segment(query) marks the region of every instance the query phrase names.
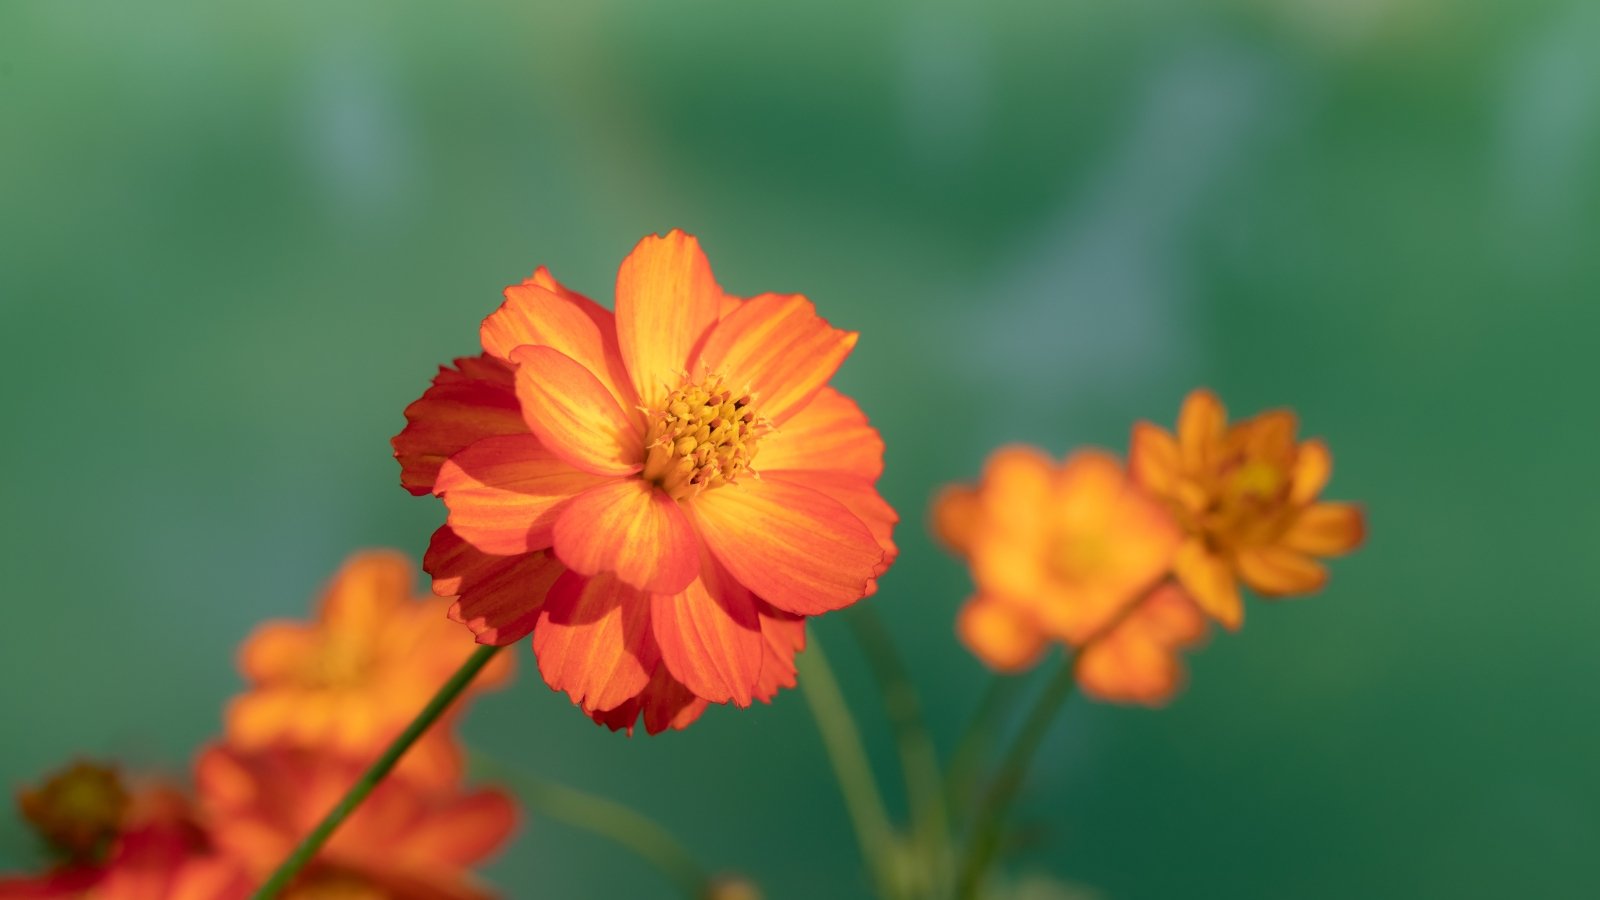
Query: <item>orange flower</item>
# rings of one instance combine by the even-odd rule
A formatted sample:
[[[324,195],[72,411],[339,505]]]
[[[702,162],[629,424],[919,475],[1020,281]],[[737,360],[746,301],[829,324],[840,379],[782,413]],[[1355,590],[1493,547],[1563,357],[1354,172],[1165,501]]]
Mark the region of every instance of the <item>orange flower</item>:
[[[854,403],[826,385],[858,337],[830,327],[803,296],[767,294],[744,300],[723,294],[696,239],[676,231],[642,240],[618,271],[615,315],[558,283],[544,270],[505,291],[506,302],[481,325],[482,354],[442,371],[429,390],[407,409],[408,427],[393,440],[406,488],[441,495],[450,513],[424,560],[437,593],[460,595],[453,614],[485,643],[506,644],[531,634],[544,679],[606,726],[630,729],[642,714],[648,731],[687,726],[708,703],[749,704],[793,683],[793,655],[804,643],[804,617],[848,606],[870,592],[897,552],[890,533],[898,517],[876,492],[883,444]]]
[[[1175,558],[1176,574],[1206,613],[1230,629],[1238,629],[1244,615],[1237,580],[1270,598],[1315,592],[1326,582],[1327,570],[1313,558],[1335,556],[1352,551],[1364,539],[1364,514],[1356,504],[1316,501],[1331,474],[1332,456],[1321,440],[1296,441],[1296,417],[1288,410],[1273,410],[1228,426],[1225,410],[1214,394],[1201,388],[1188,395],[1180,414],[1176,437],[1147,421],[1135,424],[1130,454],[1131,469],[1145,489],[1164,500],[1187,535]]]
[[[490,789],[465,794],[457,783],[441,784],[398,770],[379,783],[367,800],[340,826],[288,893],[289,898],[389,898],[393,900],[469,900],[491,896],[471,875],[469,868],[487,858],[506,841],[515,826],[515,807],[504,794]],[[216,745],[202,752],[196,767],[197,788],[218,849],[237,861],[259,885],[358,779],[369,761],[280,748],[252,752]]]
[[[1034,664],[1053,640],[1083,649],[1075,665],[1084,691],[1106,700],[1157,704],[1170,697],[1182,679],[1176,653],[1203,635],[1203,622],[1184,593],[1163,584],[1180,536],[1167,514],[1132,483],[1114,457],[1099,451],[1080,451],[1058,466],[1039,451],[1024,447],[1001,448],[988,460],[980,485],[948,487],[934,502],[934,525],[939,538],[969,562],[978,593],[958,615],[957,630],[966,645],[988,665],[1002,671],[1018,671]]]
[[[229,742],[246,750],[282,744],[354,756],[373,756],[407,725],[439,687],[471,655],[438,599],[414,596],[415,566],[398,552],[381,550],[358,553],[350,558],[327,586],[314,622],[272,622],[259,626],[240,649],[240,665],[250,689],[231,703],[226,716]],[[450,780],[456,775],[458,755],[445,727],[433,729],[402,761],[402,766]],[[474,690],[503,683],[510,674],[511,660],[495,659],[475,682]]]
[[[113,768],[78,762],[46,782],[40,789],[24,792],[18,801],[25,817],[54,848],[70,854],[63,863],[40,876],[0,878],[0,900],[245,900],[250,884],[227,861],[213,854],[206,835],[197,823],[187,799],[170,787],[154,783],[127,790]]]

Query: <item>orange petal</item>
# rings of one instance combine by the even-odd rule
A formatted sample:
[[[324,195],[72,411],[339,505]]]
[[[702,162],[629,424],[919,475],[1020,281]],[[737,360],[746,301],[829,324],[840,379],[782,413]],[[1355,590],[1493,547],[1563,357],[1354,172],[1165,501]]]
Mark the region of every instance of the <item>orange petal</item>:
[[[1226,433],[1226,411],[1217,396],[1208,389],[1200,388],[1191,392],[1186,399],[1180,412],[1177,431],[1177,439],[1184,468],[1190,471],[1205,470],[1219,451]]]
[[[874,573],[875,578],[887,570],[897,556],[898,549],[893,539],[893,531],[900,518],[871,483],[851,476],[809,471],[773,471],[763,473],[763,478],[788,482],[820,492],[840,502],[870,530],[884,555]]]
[[[1229,630],[1236,630],[1242,622],[1243,608],[1236,580],[1227,561],[1219,556],[1209,553],[1199,540],[1191,539],[1183,543],[1177,551],[1173,564],[1175,573],[1202,610]]]
[[[1250,547],[1239,551],[1237,558],[1238,571],[1243,581],[1260,594],[1270,596],[1285,596],[1309,593],[1321,589],[1327,578],[1327,571],[1321,564],[1302,553],[1281,547]]]
[[[614,731],[625,729],[630,736],[642,712],[647,732],[653,735],[669,728],[682,729],[693,723],[707,707],[707,701],[697,697],[685,686],[672,677],[664,665],[659,665],[649,683],[639,694],[612,710],[590,712],[591,718]]]
[[[642,239],[621,265],[616,284],[616,323],[621,353],[640,398],[646,407],[659,408],[668,391],[683,382],[694,347],[717,319],[723,296],[714,279],[709,263],[696,238],[674,229],[664,237],[650,236]]]
[[[550,547],[554,526],[564,504],[582,492],[614,480],[573,468],[566,460],[552,453],[537,437],[527,434],[490,438],[477,442],[453,457],[442,467],[435,487],[449,510],[448,524],[457,535],[485,553],[509,557]]]
[[[399,609],[410,604],[413,599],[417,575],[412,562],[404,554],[389,550],[362,551],[350,557],[332,579],[321,601],[320,617],[330,630],[343,631],[369,638]]]
[[[1296,504],[1309,504],[1320,494],[1330,477],[1332,470],[1331,454],[1324,442],[1319,439],[1311,439],[1302,443],[1299,447],[1291,473],[1290,501]]]
[[[1321,502],[1307,507],[1300,512],[1281,539],[1283,545],[1289,549],[1316,556],[1337,556],[1350,552],[1363,542],[1365,534],[1365,520],[1363,508],[1355,504],[1336,502]]]
[[[978,491],[969,485],[949,485],[940,490],[932,505],[931,516],[934,535],[951,551],[964,556],[969,553],[976,538],[983,528],[982,505]]]
[[[318,651],[321,640],[319,631],[314,625],[286,622],[268,622],[257,626],[239,649],[239,669],[246,679],[253,682],[273,681],[298,672]]]
[[[613,572],[625,583],[647,592],[673,594],[683,590],[700,574],[699,551],[693,528],[678,504],[665,493],[640,478],[610,481],[577,497],[565,507],[554,527],[555,554],[569,567],[585,575]]]
[[[401,857],[423,860],[441,868],[467,868],[484,859],[505,843],[515,828],[517,817],[516,806],[508,796],[498,790],[488,789],[452,799],[440,808],[431,809],[403,832],[400,840],[390,851]]]
[[[1156,589],[1113,630],[1090,644],[1081,651],[1075,663],[1076,675],[1085,692],[1102,700],[1158,706],[1168,701],[1182,684],[1184,674],[1179,651],[1195,643],[1204,636],[1206,619],[1180,587],[1168,584]]]
[[[764,645],[762,665],[755,693],[756,698],[769,703],[781,688],[794,688],[796,682],[795,655],[804,649],[806,642],[805,618],[779,610],[764,602],[757,600],[757,609]]]
[[[803,296],[766,294],[748,300],[710,330],[697,362],[727,379],[730,384],[748,388],[755,396],[757,410],[780,427],[798,412],[821,390],[856,344],[859,334],[835,329],[816,314],[813,304]]]
[[[873,483],[882,474],[884,442],[854,401],[826,385],[813,399],[797,412],[779,429],[761,438],[756,465],[759,470],[812,470],[847,473]]]
[[[753,596],[711,560],[706,560],[701,576],[679,594],[653,594],[651,624],[665,664],[672,675],[700,697],[715,703],[732,702],[741,707],[749,706],[761,669],[764,644]]]
[[[516,389],[527,425],[551,451],[578,469],[600,475],[628,475],[642,469],[643,439],[639,418],[625,413],[607,388],[587,368],[558,351],[544,346],[522,346],[512,353],[517,366]]]
[[[1046,638],[1026,615],[1003,602],[977,596],[964,605],[957,616],[956,631],[963,643],[984,663],[997,671],[1014,672],[1025,670],[1037,662],[1047,646]]]
[[[424,568],[432,575],[435,594],[460,597],[448,612],[451,619],[469,627],[479,644],[502,645],[513,643],[532,632],[550,587],[566,569],[551,553],[543,552],[505,556],[494,556],[481,552],[454,534],[447,525],[435,532],[424,560]]]
[[[1182,470],[1182,463],[1177,442],[1166,430],[1147,422],[1136,422],[1133,429],[1129,455],[1129,467],[1136,480],[1144,487],[1156,495],[1167,496],[1174,492]]]
[[[552,689],[565,691],[573,702],[590,711],[613,709],[644,689],[659,659],[659,651],[650,632],[648,596],[604,574],[590,579],[570,571],[559,578],[549,592],[534,633],[534,649],[542,676]]]
[[[415,495],[431,493],[439,468],[447,458],[476,441],[493,435],[527,433],[515,391],[511,368],[492,358],[484,356],[456,359],[460,371],[442,366],[431,387],[405,410],[408,426],[391,440],[395,457],[402,467],[401,484]]]
[[[552,288],[540,283],[539,273],[544,273],[550,284],[555,284],[542,267],[533,279],[505,289],[506,302],[483,322],[480,334],[485,351],[509,363],[513,353],[520,346],[539,345],[551,347],[584,366],[608,389],[624,411],[636,409],[639,401],[619,353],[613,314],[587,298],[556,285]]]
[[[792,613],[813,615],[850,605],[864,595],[884,556],[869,528],[837,501],[818,492],[776,479],[744,479],[736,484],[708,490],[686,505],[708,548],[736,579],[772,605]]]

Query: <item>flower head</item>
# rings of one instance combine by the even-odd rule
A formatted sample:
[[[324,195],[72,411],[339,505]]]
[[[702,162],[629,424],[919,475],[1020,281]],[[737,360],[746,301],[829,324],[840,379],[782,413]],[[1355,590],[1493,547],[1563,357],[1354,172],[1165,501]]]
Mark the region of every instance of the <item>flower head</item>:
[[[415,900],[473,900],[490,896],[471,875],[470,868],[488,857],[506,841],[515,826],[515,807],[505,795],[495,790],[463,791],[459,783],[417,778],[401,768],[390,774],[339,828],[286,895],[293,900],[324,898]],[[197,788],[218,848],[258,882],[263,881],[359,778],[370,761],[307,750],[275,748],[255,752],[215,745],[202,753],[196,767]]]
[[[52,849],[69,862],[93,862],[102,859],[110,843],[121,830],[130,797],[115,768],[80,760],[54,774],[37,787],[25,789],[18,793],[17,803],[23,817]]]
[[[873,487],[882,467],[882,443],[854,403],[826,385],[858,337],[827,325],[803,296],[768,294],[742,300],[722,293],[695,238],[676,231],[642,240],[618,271],[615,314],[559,284],[544,270],[506,290],[506,302],[481,325],[482,356],[456,361],[407,412],[408,426],[393,442],[407,489],[440,495],[450,513],[424,560],[437,593],[459,595],[453,614],[485,643],[504,644],[532,635],[542,675],[600,723],[629,730],[642,715],[650,732],[688,725],[709,702],[747,705],[793,683],[792,655],[803,645],[803,617],[845,607],[871,592],[897,552],[890,533],[898,518]]]
[[[994,669],[1013,672],[1033,665],[1052,641],[1083,649],[1075,665],[1084,691],[1104,699],[1155,704],[1169,697],[1182,679],[1176,652],[1199,639],[1204,628],[1186,595],[1164,583],[1181,535],[1163,509],[1132,483],[1115,457],[1099,451],[1079,451],[1059,465],[1031,447],[1007,447],[990,456],[979,485],[948,487],[935,501],[933,515],[937,536],[968,561],[978,591],[958,615],[957,632],[973,652]]]
[[[330,581],[312,622],[270,622],[257,628],[240,649],[240,665],[249,687],[229,705],[227,719],[229,742],[246,749],[279,746],[310,747],[338,755],[374,755],[414,718],[432,695],[472,652],[445,616],[445,605],[435,597],[415,596],[415,565],[398,552],[379,550],[354,554]],[[452,779],[456,753],[443,728],[430,732],[401,765]],[[474,691],[505,682],[510,672],[510,659],[495,659],[473,684]]]
[[[1280,597],[1313,592],[1324,584],[1328,572],[1315,558],[1341,555],[1358,547],[1364,536],[1364,514],[1358,505],[1317,500],[1332,471],[1331,454],[1321,440],[1296,441],[1296,418],[1290,410],[1275,410],[1229,425],[1223,405],[1212,392],[1202,389],[1190,393],[1180,413],[1176,436],[1155,425],[1141,421],[1134,427],[1130,456],[1132,471],[1147,491],[1162,499],[1186,535],[1174,561],[1176,575],[1206,613],[1228,628],[1238,628],[1244,615],[1238,585],[1240,580],[1265,597]]]

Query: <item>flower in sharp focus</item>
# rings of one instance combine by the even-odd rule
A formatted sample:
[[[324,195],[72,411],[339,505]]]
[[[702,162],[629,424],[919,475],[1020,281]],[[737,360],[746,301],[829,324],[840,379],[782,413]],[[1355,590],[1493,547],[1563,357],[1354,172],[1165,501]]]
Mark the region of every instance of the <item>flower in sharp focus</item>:
[[[327,586],[313,622],[269,622],[257,628],[240,649],[240,667],[248,683],[247,690],[231,702],[226,717],[229,743],[248,749],[279,745],[312,748],[347,756],[375,755],[415,717],[429,699],[473,651],[460,640],[459,628],[446,619],[446,605],[436,597],[417,596],[415,565],[400,553],[382,550],[353,554]],[[433,729],[402,761],[402,767],[450,780],[458,768],[458,753],[445,727]],[[475,692],[506,681],[512,664],[509,658],[495,658],[471,687]]]
[[[557,283],[545,270],[505,291],[505,303],[482,323],[482,356],[456,360],[407,411],[408,427],[393,440],[405,487],[441,496],[449,512],[424,561],[437,593],[460,595],[452,614],[484,643],[505,644],[531,635],[542,675],[600,723],[630,730],[641,715],[650,733],[692,723],[708,702],[748,705],[794,683],[793,654],[804,645],[804,617],[846,607],[871,592],[896,553],[891,534],[898,517],[874,488],[882,467],[882,441],[855,404],[826,384],[855,344],[857,335],[830,327],[803,296],[766,294],[743,300],[722,293],[695,238],[677,231],[644,239],[623,262],[617,278],[615,314]]]
[[[506,842],[515,827],[516,807],[502,792],[485,789],[467,793],[459,784],[415,777],[402,768],[387,776],[337,830],[287,892],[285,900],[379,900],[476,900],[493,896],[471,873],[471,868],[489,857]],[[195,767],[198,793],[218,849],[236,861],[260,884],[361,776],[371,758],[341,757],[312,750],[276,748],[250,751],[216,745],[203,751]]]
[[[1238,581],[1269,598],[1316,592],[1326,581],[1327,571],[1317,558],[1341,555],[1358,547],[1365,534],[1364,514],[1358,505],[1317,500],[1331,474],[1332,460],[1327,446],[1320,439],[1296,440],[1297,420],[1290,410],[1274,410],[1229,425],[1223,405],[1212,392],[1202,389],[1190,393],[1180,413],[1176,436],[1155,425],[1140,421],[1133,430],[1130,454],[1131,467],[1140,484],[1167,504],[1186,536],[1174,560],[1176,576],[1208,615],[1230,629],[1238,628],[1244,616]]]
[[[1075,663],[1080,684],[1087,693],[1111,701],[1160,704],[1173,694],[1183,679],[1177,652],[1201,639],[1204,622],[1184,593],[1165,582],[1180,535],[1167,513],[1132,482],[1117,459],[1101,451],[1079,451],[1058,464],[1031,447],[1005,447],[990,456],[979,484],[947,487],[934,502],[934,530],[944,543],[967,560],[977,591],[958,616],[957,631],[966,645],[989,666],[1001,671],[1019,671],[1034,664],[1053,641],[1082,649]]]

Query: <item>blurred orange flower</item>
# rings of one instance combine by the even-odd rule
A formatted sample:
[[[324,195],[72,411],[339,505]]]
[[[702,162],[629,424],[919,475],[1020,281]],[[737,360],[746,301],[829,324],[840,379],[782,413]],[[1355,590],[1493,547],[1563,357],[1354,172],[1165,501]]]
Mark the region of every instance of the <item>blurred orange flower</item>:
[[[1238,629],[1244,615],[1237,581],[1270,598],[1317,591],[1326,581],[1327,571],[1315,558],[1341,555],[1355,549],[1364,538],[1364,514],[1358,505],[1316,500],[1331,474],[1332,456],[1321,440],[1296,441],[1297,419],[1291,410],[1273,410],[1228,426],[1224,407],[1212,392],[1200,388],[1188,395],[1179,417],[1176,437],[1156,425],[1140,421],[1133,430],[1130,461],[1135,476],[1148,491],[1164,500],[1186,535],[1173,563],[1179,579],[1209,616],[1231,629]]]
[[[250,887],[242,872],[214,853],[186,798],[168,785],[153,783],[127,788],[113,768],[78,762],[48,780],[40,788],[23,792],[18,801],[24,816],[53,848],[66,855],[61,863],[40,876],[0,877],[0,900],[46,900],[50,898],[81,900],[244,900]]]
[[[544,270],[505,291],[506,302],[481,325],[482,356],[456,361],[407,412],[408,427],[393,440],[406,488],[441,495],[450,513],[424,560],[438,593],[460,595],[453,614],[485,643],[506,644],[531,634],[543,677],[604,725],[630,729],[642,714],[650,732],[691,723],[708,702],[747,705],[793,683],[793,655],[803,642],[803,617],[845,607],[871,592],[897,552],[891,534],[898,517],[876,492],[883,445],[854,402],[825,386],[858,337],[827,325],[803,296],[767,294],[744,300],[723,294],[695,237],[677,231],[644,239],[623,262],[616,283],[616,315],[559,284]]]
[[[401,553],[379,550],[354,554],[330,581],[313,622],[270,622],[258,627],[240,649],[240,667],[250,687],[230,704],[226,717],[229,742],[246,750],[275,745],[316,748],[321,752],[354,756],[373,756],[399,733],[472,652],[446,615],[446,606],[436,598],[415,595],[416,569]],[[401,766],[453,778],[457,753],[446,725],[434,728],[402,761]],[[510,676],[511,659],[496,658],[470,688],[475,692],[502,683]]]
[[[1076,663],[1081,687],[1101,699],[1155,704],[1167,700],[1182,679],[1176,653],[1203,636],[1203,622],[1184,593],[1163,583],[1181,535],[1165,511],[1131,482],[1116,457],[1096,450],[1079,451],[1058,465],[1032,447],[1006,447],[991,455],[978,485],[947,487],[935,501],[933,513],[936,535],[968,562],[978,591],[958,616],[957,631],[971,650],[990,666],[1001,671],[1018,671],[1034,664],[1053,640],[1084,649]]]
[[[391,900],[472,900],[492,896],[468,871],[503,845],[515,827],[516,811],[512,802],[498,790],[463,791],[458,782],[446,784],[396,769],[338,829],[286,895],[290,898],[387,898]],[[256,883],[263,881],[359,778],[370,759],[343,758],[313,751],[276,748],[256,752],[216,745],[202,752],[196,767],[197,789],[218,849],[237,861]]]

